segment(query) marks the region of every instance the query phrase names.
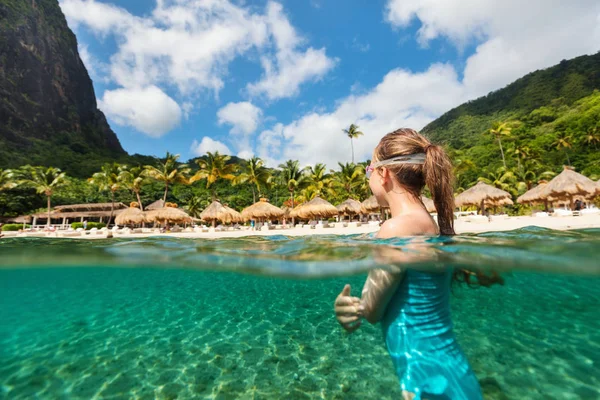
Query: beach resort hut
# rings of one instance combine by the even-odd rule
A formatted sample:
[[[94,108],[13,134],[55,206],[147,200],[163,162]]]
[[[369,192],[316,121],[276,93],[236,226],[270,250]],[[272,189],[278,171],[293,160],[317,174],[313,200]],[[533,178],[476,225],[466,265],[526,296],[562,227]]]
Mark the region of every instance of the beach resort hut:
[[[192,223],[192,217],[182,210],[178,208],[174,207],[167,206],[160,209],[151,210],[146,213],[146,221],[149,222],[170,223]]]
[[[568,201],[572,210],[575,197],[580,196],[586,198],[593,198],[600,193],[600,188],[597,183],[588,178],[583,175],[576,172],[570,167],[565,166],[563,171],[549,182],[544,188],[540,190],[540,198],[550,200],[548,201],[564,200]]]
[[[232,219],[231,211],[228,211],[220,202],[215,200],[204,210],[202,212],[200,215],[201,220],[212,223],[212,226],[215,227],[217,221],[221,222],[226,223]]]
[[[359,201],[349,198],[343,202],[336,207],[340,215],[344,216],[348,216],[351,218],[356,215],[360,214],[362,211],[362,205]]]
[[[140,224],[146,222],[146,217],[145,213],[140,210],[139,208],[135,207],[130,207],[122,211],[115,219],[115,224],[119,225]]]
[[[281,209],[269,203],[267,199],[261,198],[259,201],[241,211],[241,214],[244,220],[256,220],[260,222],[264,222],[266,220],[279,219],[284,217],[285,212]]]
[[[374,194],[367,199],[361,203],[362,209],[361,207],[361,212],[364,214],[379,212],[381,207],[379,205]]]
[[[160,200],[157,200],[145,207],[145,210],[149,211],[150,210],[154,210],[161,209],[165,207],[165,203],[162,199],[158,199]]]
[[[421,196],[421,200],[426,208],[427,211],[431,213],[437,211],[435,207],[435,205],[432,199],[430,199],[424,196]]]
[[[243,218],[241,214],[242,213],[240,213],[234,209],[227,206],[228,205],[222,205],[226,212],[227,213],[222,216],[222,221],[227,224],[232,223],[238,223],[243,222]]]
[[[541,193],[547,184],[547,181],[543,180],[538,182],[538,185],[534,187],[517,198],[517,203],[522,204],[530,204],[543,203],[545,211],[549,210],[548,209],[548,203],[549,199],[541,197]]]
[[[323,199],[317,196],[312,200],[301,205],[292,210],[291,215],[293,217],[297,217],[303,219],[327,219],[334,216],[338,215],[338,209],[330,203]]]
[[[466,190],[455,197],[455,204],[457,207],[468,206],[476,206],[480,208],[482,215],[485,211],[485,204],[487,203],[493,205],[503,199],[511,199],[511,195],[507,192],[482,182],[478,182],[476,185]]]
[[[123,202],[115,202],[113,207],[113,203],[93,203],[65,205],[56,206],[50,214],[50,220],[61,220],[63,225],[67,225],[71,221],[83,222],[86,219],[96,219],[103,223],[103,218],[110,218],[111,214],[115,216],[119,215],[122,211],[128,208]],[[38,219],[47,220],[48,214],[45,210],[44,212],[35,214],[32,215],[33,219],[32,225],[37,225]]]

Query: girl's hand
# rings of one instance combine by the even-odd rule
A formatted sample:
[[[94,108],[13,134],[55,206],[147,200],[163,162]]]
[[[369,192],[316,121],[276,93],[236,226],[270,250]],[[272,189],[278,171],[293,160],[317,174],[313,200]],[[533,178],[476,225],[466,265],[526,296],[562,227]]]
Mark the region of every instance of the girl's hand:
[[[360,327],[363,308],[361,304],[361,299],[359,298],[350,296],[351,286],[347,283],[335,301],[334,308],[337,320],[340,324],[348,333],[352,333]]]

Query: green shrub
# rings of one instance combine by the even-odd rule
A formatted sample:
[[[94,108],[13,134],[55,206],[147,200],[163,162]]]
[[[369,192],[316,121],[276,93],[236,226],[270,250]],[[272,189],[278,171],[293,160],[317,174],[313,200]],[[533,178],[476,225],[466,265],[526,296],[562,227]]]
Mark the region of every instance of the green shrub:
[[[106,224],[105,223],[95,222],[88,222],[86,231],[87,230],[94,228],[100,229],[106,226]],[[73,222],[75,223],[71,223],[71,227],[74,229],[83,228],[83,223],[81,222]]]
[[[2,231],[17,231],[21,229],[23,229],[23,224],[6,224],[2,226]],[[31,228],[31,225],[25,225],[25,227],[26,229]]]

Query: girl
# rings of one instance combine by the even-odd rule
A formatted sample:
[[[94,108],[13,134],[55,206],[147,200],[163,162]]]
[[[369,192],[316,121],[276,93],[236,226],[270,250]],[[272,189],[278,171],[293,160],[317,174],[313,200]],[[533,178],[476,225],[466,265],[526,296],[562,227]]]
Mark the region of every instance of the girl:
[[[453,332],[449,304],[451,280],[461,278],[468,283],[472,274],[468,271],[446,269],[438,273],[406,269],[396,272],[373,270],[369,273],[360,298],[350,296],[350,285],[346,285],[335,301],[335,312],[338,321],[346,331],[352,332],[360,327],[361,317],[373,324],[381,322],[387,348],[399,378],[404,399],[451,400],[474,400],[483,399],[479,384],[465,356],[459,347]],[[424,137],[411,129],[400,129],[386,135],[374,150],[372,163],[367,169],[370,187],[381,206],[390,208],[392,218],[384,222],[378,234],[377,238],[390,238],[410,236],[454,235],[452,172],[451,162],[441,147],[432,144]],[[430,189],[438,214],[439,229],[419,198],[425,184]],[[482,277],[480,282],[495,283]]]

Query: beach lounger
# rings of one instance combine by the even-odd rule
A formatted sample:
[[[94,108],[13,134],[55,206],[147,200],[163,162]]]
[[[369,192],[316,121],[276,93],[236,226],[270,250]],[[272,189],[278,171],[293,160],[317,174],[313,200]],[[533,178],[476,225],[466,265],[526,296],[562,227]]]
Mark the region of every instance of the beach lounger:
[[[560,209],[556,209],[554,212],[553,216],[556,217],[568,217],[573,216],[573,212],[569,210]]]
[[[357,221],[351,221],[353,222],[348,222],[347,225],[348,228],[356,228],[361,226],[361,222]]]

